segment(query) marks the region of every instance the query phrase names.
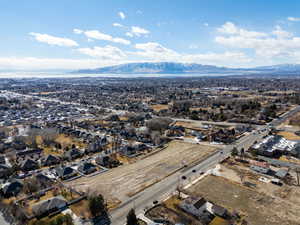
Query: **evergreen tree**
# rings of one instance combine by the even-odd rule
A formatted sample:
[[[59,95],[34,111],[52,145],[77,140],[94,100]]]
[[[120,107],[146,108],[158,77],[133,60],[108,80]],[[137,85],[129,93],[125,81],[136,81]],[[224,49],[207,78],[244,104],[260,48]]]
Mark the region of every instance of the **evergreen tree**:
[[[88,206],[89,204],[89,209],[93,217],[102,216],[106,215],[107,213],[107,208],[104,199],[102,195],[97,195],[99,196],[93,196],[89,197],[89,201]]]
[[[125,224],[130,225],[139,225],[138,220],[136,216],[135,211],[134,209],[131,209],[128,214],[127,217],[127,223]]]

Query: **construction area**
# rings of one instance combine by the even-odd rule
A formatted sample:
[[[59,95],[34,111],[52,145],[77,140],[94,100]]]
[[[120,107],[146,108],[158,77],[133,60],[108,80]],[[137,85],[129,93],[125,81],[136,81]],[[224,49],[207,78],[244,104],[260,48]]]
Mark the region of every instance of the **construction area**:
[[[165,149],[153,153],[143,159],[139,160],[134,163],[121,166],[110,170],[104,173],[91,177],[83,177],[67,183],[69,185],[79,190],[92,193],[94,192],[103,194],[109,203],[113,202],[117,205],[129,197],[131,197],[148,187],[160,181],[184,167],[192,164],[204,159],[219,149],[211,146],[180,142],[182,141],[171,141]]]

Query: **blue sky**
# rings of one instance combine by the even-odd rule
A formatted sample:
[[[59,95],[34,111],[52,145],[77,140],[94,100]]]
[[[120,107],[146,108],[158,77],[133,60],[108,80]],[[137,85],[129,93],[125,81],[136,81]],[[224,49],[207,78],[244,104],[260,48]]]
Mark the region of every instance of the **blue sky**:
[[[300,63],[300,1],[293,0],[279,1],[245,0],[175,0],[171,1],[163,0],[112,0],[108,1],[94,0],[53,0],[49,1],[39,0],[0,0],[0,69],[38,70],[92,68],[131,62],[158,61],[169,61],[206,64],[235,67],[249,67],[285,63]]]

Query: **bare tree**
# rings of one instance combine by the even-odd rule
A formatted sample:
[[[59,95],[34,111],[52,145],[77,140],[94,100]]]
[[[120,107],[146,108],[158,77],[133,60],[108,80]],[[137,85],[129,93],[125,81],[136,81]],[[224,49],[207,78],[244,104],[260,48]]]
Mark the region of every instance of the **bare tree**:
[[[147,120],[146,126],[152,131],[159,131],[161,133],[168,128],[168,127],[172,122],[174,120],[167,118],[155,118],[153,119],[152,119],[148,121]]]

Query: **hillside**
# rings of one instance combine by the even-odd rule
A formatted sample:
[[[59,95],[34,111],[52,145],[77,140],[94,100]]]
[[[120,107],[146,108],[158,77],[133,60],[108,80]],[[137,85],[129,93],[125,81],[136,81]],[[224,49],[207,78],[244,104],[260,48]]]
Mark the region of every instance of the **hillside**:
[[[85,69],[74,71],[71,73],[82,74],[282,74],[282,75],[286,74],[288,75],[293,74],[297,75],[300,74],[300,65],[296,64],[286,64],[270,66],[265,66],[253,68],[233,68],[221,67],[209,65],[205,65],[193,63],[186,63],[164,62],[160,62],[154,63],[147,62],[143,63],[134,63],[122,64],[114,66],[110,66],[93,69]]]

